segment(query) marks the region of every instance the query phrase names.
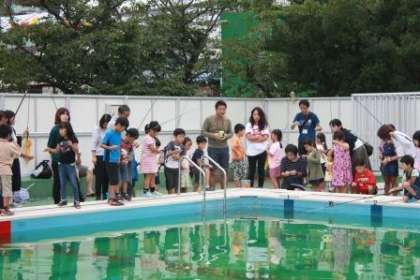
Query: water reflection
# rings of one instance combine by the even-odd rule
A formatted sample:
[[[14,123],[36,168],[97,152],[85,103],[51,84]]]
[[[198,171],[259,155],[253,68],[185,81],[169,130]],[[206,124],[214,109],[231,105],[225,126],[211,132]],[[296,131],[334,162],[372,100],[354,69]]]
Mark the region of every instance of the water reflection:
[[[303,224],[280,221],[246,220],[229,220],[226,224],[223,222],[187,225],[179,227],[157,228],[122,234],[111,233],[100,236],[91,236],[59,242],[45,242],[11,245],[0,249],[0,279],[176,279],[194,278],[207,279],[420,279],[420,233],[379,229],[356,229],[313,224]]]

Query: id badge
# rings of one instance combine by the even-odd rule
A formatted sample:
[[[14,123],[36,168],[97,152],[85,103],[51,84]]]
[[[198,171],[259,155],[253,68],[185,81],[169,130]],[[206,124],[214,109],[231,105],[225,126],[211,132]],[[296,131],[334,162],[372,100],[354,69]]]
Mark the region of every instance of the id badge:
[[[306,134],[304,135],[308,134],[308,130],[307,129],[303,129],[302,132],[302,134]]]

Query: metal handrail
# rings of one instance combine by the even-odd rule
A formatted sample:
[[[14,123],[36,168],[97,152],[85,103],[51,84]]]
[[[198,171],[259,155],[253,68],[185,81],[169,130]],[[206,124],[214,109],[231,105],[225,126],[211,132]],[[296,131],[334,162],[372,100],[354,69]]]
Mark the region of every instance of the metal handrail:
[[[227,209],[227,180],[228,182],[227,174],[226,170],[218,163],[208,155],[203,156],[208,159],[213,165],[217,167],[217,169],[221,170],[223,174],[224,178],[224,196],[223,207],[223,211],[224,217],[226,217]]]
[[[204,170],[187,156],[182,156],[179,161],[179,167],[178,186],[178,194],[180,194],[181,182],[181,169],[182,161],[185,160],[186,160],[199,171],[202,175],[205,180],[206,178],[206,174]],[[202,184],[203,198],[203,214],[206,214],[206,188],[205,184]]]

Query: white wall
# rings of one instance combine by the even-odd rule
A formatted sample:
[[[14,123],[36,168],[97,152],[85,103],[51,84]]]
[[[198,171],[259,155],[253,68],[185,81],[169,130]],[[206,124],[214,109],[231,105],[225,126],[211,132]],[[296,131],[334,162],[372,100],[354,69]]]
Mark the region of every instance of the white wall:
[[[130,119],[131,127],[138,127],[144,118],[141,129],[152,119],[163,123],[163,131],[160,138],[164,145],[171,139],[171,131],[176,127],[181,127],[187,130],[189,136],[193,139],[199,134],[201,125],[205,118],[214,113],[214,104],[220,98],[192,97],[151,97],[121,96],[31,95],[25,99],[17,116],[16,129],[19,134],[25,129],[28,118],[31,136],[34,140],[34,153],[37,160],[28,164],[22,163],[23,173],[28,174],[33,168],[35,163],[50,157],[42,151],[46,146],[49,131],[53,127],[54,115],[57,107],[65,106],[71,110],[71,121],[80,141],[83,162],[87,164],[90,159],[90,138],[91,132],[98,122],[101,115],[106,112],[115,111],[118,105],[125,104],[130,105],[132,113]],[[261,106],[266,111],[271,128],[280,128],[284,133],[284,143],[296,143],[297,137],[297,131],[290,131],[290,124],[298,110],[298,100],[282,99],[261,99],[223,98],[228,104],[227,116],[232,120],[233,125],[239,122],[245,123],[249,117],[251,109],[256,106]],[[326,133],[329,137],[328,122],[333,118],[340,118],[347,128],[352,128],[353,114],[353,108],[350,98],[312,98],[311,103],[311,110],[317,114]],[[23,96],[22,94],[1,94],[0,99],[0,109],[8,109],[15,110]]]

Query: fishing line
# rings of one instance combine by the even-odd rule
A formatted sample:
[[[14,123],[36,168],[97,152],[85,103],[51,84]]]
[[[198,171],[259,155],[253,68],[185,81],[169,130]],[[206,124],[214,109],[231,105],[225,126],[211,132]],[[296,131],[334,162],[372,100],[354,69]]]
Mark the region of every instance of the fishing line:
[[[141,129],[141,127],[145,121],[147,117],[153,108],[155,104],[157,101],[157,99],[156,99],[152,101],[151,105],[148,110],[145,114],[143,118],[138,127],[138,129]]]

